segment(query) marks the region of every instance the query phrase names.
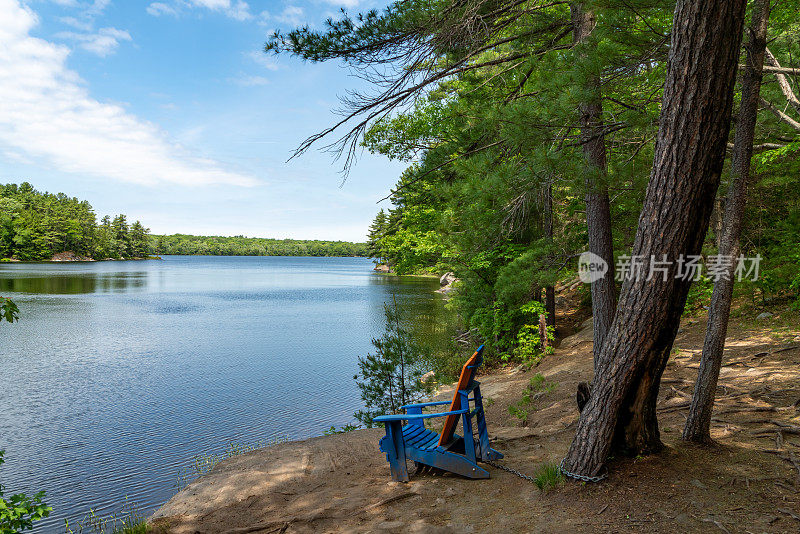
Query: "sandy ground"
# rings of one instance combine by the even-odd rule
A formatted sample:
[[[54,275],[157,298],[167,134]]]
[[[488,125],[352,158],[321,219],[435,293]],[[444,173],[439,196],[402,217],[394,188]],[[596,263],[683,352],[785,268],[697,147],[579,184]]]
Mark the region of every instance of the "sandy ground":
[[[150,520],[156,530],[184,534],[202,533],[407,532],[433,533],[508,532],[642,532],[665,533],[683,532],[772,533],[800,532],[800,336],[800,327],[777,327],[780,317],[760,322],[734,321],[728,340],[712,430],[717,447],[697,447],[679,441],[701,352],[705,322],[703,317],[685,320],[663,380],[659,417],[666,451],[646,458],[611,460],[609,480],[599,484],[566,483],[544,494],[528,481],[490,467],[491,480],[472,481],[450,475],[418,474],[407,484],[390,482],[384,455],[377,448],[382,429],[366,430],[284,444],[226,460],[166,503]],[[577,382],[591,378],[591,326],[564,340],[554,354],[532,370],[505,371],[480,377],[493,447],[505,454],[504,464],[531,474],[544,462],[559,462],[569,446],[578,417],[574,398]],[[535,373],[542,373],[556,388],[533,400],[526,423],[509,413],[508,406],[519,402],[523,391]],[[449,397],[445,387],[440,396]]]

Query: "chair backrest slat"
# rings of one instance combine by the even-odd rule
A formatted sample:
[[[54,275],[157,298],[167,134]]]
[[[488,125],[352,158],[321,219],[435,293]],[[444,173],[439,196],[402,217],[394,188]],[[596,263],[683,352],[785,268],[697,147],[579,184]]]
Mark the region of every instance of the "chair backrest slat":
[[[482,356],[483,346],[482,344],[463,366],[453,398],[452,402],[448,411],[454,411],[462,409],[460,392],[464,390],[470,385],[474,377],[475,371],[482,362]],[[440,436],[439,446],[447,445],[453,437],[460,416],[457,414],[451,414],[446,417],[444,426]]]

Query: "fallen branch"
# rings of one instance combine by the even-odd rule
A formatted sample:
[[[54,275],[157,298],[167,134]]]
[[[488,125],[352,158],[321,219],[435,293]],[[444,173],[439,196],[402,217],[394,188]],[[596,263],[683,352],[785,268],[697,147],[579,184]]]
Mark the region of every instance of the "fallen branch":
[[[800,426],[793,425],[781,421],[775,420],[771,420],[770,422],[780,427],[781,427],[781,432],[800,435]]]
[[[777,509],[777,511],[791,516],[793,518],[799,521],[800,521],[800,516],[787,509]]]
[[[762,97],[760,98],[760,102],[765,108],[769,110],[780,120],[794,129],[800,132],[800,122],[798,122],[788,115],[779,109],[773,104]]]
[[[685,392],[681,391],[677,389],[673,386],[671,386],[671,390],[677,395],[684,398],[691,399],[693,396]]]
[[[223,531],[223,534],[246,534],[256,532],[262,532],[265,534],[269,534],[276,533],[280,534],[284,533],[295,519],[293,519],[287,522],[281,521],[274,521],[266,523],[259,523],[246,527],[235,528]]]
[[[701,521],[712,523],[719,528],[719,529],[728,534],[731,534],[729,530],[720,522],[716,520],[709,518],[705,518]]]
[[[755,407],[729,408],[716,412],[717,414],[736,413],[761,412],[775,412],[778,410],[774,407],[770,406],[765,406],[763,407]]]
[[[395,502],[409,498],[417,495],[417,493],[411,492],[406,492],[382,500],[376,503],[370,505],[364,508],[365,511],[372,510],[386,505]]]
[[[784,73],[777,72],[773,72],[775,75],[781,90],[790,105],[797,110],[800,111],[800,101],[796,95],[795,95],[790,82],[786,77]],[[777,59],[767,48],[766,51],[766,59],[769,66],[780,69],[782,68]]]
[[[674,411],[678,411],[689,407],[692,401],[686,401],[679,404],[674,404],[663,408],[659,408],[658,411],[660,413],[669,413]]]
[[[761,151],[777,149],[785,147],[786,145],[774,143],[763,143],[759,144],[753,145],[753,151],[756,152],[761,152]],[[728,150],[732,150],[734,146],[733,143],[728,143],[727,146]]]

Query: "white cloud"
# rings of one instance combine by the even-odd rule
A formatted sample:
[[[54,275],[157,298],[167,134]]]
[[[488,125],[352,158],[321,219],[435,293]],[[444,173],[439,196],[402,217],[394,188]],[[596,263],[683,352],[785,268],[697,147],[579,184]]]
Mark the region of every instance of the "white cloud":
[[[74,17],[63,17],[58,20],[76,29],[83,31],[91,31],[93,25],[89,22],[80,20]]]
[[[252,16],[249,11],[249,5],[245,2],[240,0],[236,2],[236,4],[232,5],[226,10],[226,14],[230,17],[236,20],[243,21],[250,20]]]
[[[87,8],[86,13],[90,16],[94,16],[98,15],[104,11],[107,6],[111,3],[111,0],[96,0]]]
[[[94,23],[96,18],[101,15],[110,3],[110,0],[94,0],[90,2],[79,2],[72,0],[54,0],[59,4],[66,7],[77,8],[79,12],[74,16],[66,16],[59,19],[63,23],[79,31],[77,32],[70,31],[57,33],[55,37],[61,39],[67,39],[77,42],[80,47],[103,58],[114,52],[122,41],[132,41],[131,36],[127,31],[109,27],[94,31]]]
[[[177,10],[173,7],[164,3],[160,2],[152,2],[146,9],[147,13],[154,16],[169,15],[175,16],[178,14]]]
[[[230,0],[189,0],[191,4],[198,6],[203,7],[214,10],[225,9],[230,8]]]
[[[248,75],[242,74],[237,77],[231,80],[238,85],[246,87],[261,86],[266,85],[270,83],[269,79],[262,76],[254,75]]]
[[[81,34],[72,32],[62,32],[55,35],[56,37],[61,38],[70,39],[78,42],[80,47],[101,57],[105,57],[114,52],[119,45],[120,41],[131,41],[132,39],[130,35],[127,31],[109,27],[110,28],[102,28],[95,33],[85,33]]]
[[[279,65],[273,57],[268,55],[262,51],[251,51],[244,54],[250,58],[250,59],[259,65],[269,70],[277,70],[281,67]]]
[[[358,6],[361,2],[361,0],[323,0],[327,3],[336,6],[342,6],[348,8],[353,8]]]
[[[92,98],[78,74],[66,67],[69,48],[30,36],[30,32],[37,22],[36,14],[16,0],[0,0],[0,49],[5,50],[0,56],[0,149],[9,154],[21,153],[38,162],[45,162],[62,171],[108,179],[150,185],[169,183],[185,185],[228,184],[243,186],[255,185],[258,181],[250,176],[226,170],[213,160],[191,155],[185,149],[168,139],[166,133],[155,125],[137,118],[118,105],[103,103]]]
[[[304,14],[304,9],[298,6],[288,5],[283,10],[280,15],[274,17],[274,20],[280,23],[293,26],[299,26],[302,22]]]
[[[160,2],[154,2],[148,5],[146,12],[154,16],[159,16],[163,14],[177,15],[184,8],[199,8],[206,9],[223,13],[230,18],[240,21],[245,21],[253,19],[253,15],[250,12],[249,4],[242,0],[174,0],[171,4]]]

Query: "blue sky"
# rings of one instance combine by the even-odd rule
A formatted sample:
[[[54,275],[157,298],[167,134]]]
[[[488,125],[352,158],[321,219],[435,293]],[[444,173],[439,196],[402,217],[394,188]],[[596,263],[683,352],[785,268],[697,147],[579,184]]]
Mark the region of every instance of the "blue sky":
[[[30,181],[37,188],[90,200],[98,215],[124,213],[160,233],[363,240],[368,226],[380,206],[376,204],[396,181],[404,165],[364,153],[342,187],[339,164],[329,154],[311,151],[287,164],[291,151],[305,138],[335,121],[338,94],[363,85],[338,64],[311,64],[287,57],[266,56],[260,49],[274,28],[290,29],[301,23],[319,27],[328,16],[335,16],[341,6],[354,12],[384,5],[373,0],[249,0],[164,0],[160,2],[125,0],[0,0],[0,143],[0,183]]]

